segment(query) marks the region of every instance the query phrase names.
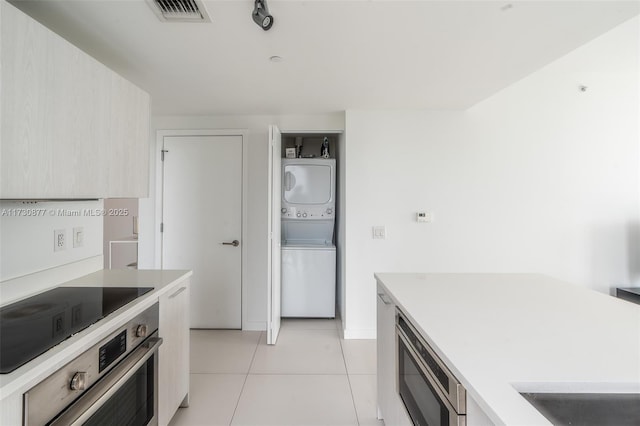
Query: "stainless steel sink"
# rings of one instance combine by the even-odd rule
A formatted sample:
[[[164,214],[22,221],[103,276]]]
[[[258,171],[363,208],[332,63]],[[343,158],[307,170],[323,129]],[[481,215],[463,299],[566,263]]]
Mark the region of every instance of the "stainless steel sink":
[[[640,425],[640,393],[527,393],[521,392],[522,396],[530,403],[554,425],[613,426]]]

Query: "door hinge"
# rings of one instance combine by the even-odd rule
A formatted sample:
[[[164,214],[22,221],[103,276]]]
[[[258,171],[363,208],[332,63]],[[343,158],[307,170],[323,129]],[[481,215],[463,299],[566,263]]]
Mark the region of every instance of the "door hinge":
[[[161,152],[161,161],[164,161],[165,159],[165,153],[169,152],[168,150],[162,149]]]
[[[162,233],[164,230],[164,223],[161,223],[160,226],[160,232]]]

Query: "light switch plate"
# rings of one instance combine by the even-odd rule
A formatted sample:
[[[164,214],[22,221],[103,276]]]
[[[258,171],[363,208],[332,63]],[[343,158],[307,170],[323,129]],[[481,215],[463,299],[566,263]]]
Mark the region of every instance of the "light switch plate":
[[[386,239],[386,231],[385,226],[373,226],[372,229],[372,238],[375,239]]]
[[[74,227],[73,230],[73,248],[83,247],[84,245],[84,232],[83,227]]]

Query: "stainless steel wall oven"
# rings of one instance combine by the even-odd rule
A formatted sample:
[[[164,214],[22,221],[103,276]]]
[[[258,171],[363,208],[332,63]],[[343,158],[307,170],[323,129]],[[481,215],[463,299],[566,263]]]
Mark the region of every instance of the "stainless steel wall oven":
[[[410,323],[402,312],[398,309],[396,317],[396,337],[398,354],[397,363],[397,388],[401,398],[414,425],[427,426],[449,425],[466,426],[466,393],[464,388],[443,363]]]
[[[157,425],[158,399],[158,348],[163,340],[157,337],[159,307],[156,303],[66,365],[51,375],[24,394],[24,426],[57,425]]]

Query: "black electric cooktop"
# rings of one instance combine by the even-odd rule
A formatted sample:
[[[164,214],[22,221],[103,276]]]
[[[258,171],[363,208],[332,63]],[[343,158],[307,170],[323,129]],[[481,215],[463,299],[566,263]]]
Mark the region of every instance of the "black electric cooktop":
[[[0,308],[0,374],[9,373],[80,331],[153,289],[152,287],[59,287]]]

